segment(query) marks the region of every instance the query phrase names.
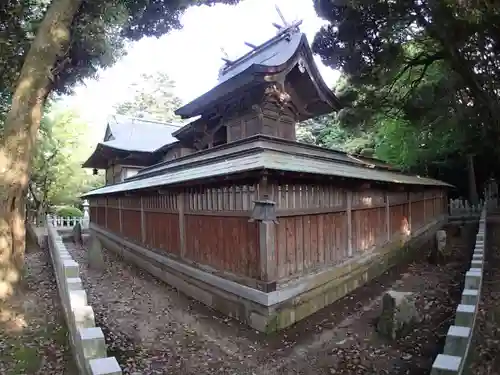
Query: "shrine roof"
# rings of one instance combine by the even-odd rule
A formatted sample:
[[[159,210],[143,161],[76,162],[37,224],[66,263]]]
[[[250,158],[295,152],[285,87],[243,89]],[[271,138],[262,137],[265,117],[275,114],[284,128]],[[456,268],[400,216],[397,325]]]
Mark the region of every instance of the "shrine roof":
[[[243,56],[233,61],[229,61],[221,70],[216,86],[206,93],[180,108],[175,113],[185,119],[199,115],[205,110],[219,101],[231,95],[234,91],[268,81],[264,78],[266,74],[276,74],[286,69],[290,63],[297,63],[296,59],[301,53],[307,62],[313,80],[333,109],[340,109],[339,101],[323,80],[312,57],[312,52],[306,37],[298,28],[299,22],[281,30],[277,35],[253,49]]]
[[[445,182],[429,178],[405,174],[392,170],[388,167],[381,167],[339,151],[334,151],[266,136],[258,135],[226,145],[203,151],[141,170],[136,176],[127,179],[122,183],[106,186],[89,192],[83,196],[91,196],[132,191],[170,185],[183,184],[190,182],[202,183],[203,179],[233,175],[246,172],[264,170],[297,173],[310,175],[333,176],[345,178],[382,182],[396,184],[453,187]]]
[[[89,158],[82,166],[86,168],[102,168],[107,158],[115,154],[118,156],[128,153],[153,153],[166,145],[172,144],[178,141],[172,134],[181,127],[180,125],[139,118],[135,118],[121,115],[114,115],[109,118],[105,137],[103,141],[98,143],[95,150]]]

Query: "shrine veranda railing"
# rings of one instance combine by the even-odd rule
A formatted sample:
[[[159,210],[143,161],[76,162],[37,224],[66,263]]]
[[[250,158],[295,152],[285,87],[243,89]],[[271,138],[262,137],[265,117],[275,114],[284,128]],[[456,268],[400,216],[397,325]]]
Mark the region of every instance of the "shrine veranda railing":
[[[253,279],[263,279],[263,264],[262,231],[266,230],[266,246],[273,248],[273,257],[267,260],[267,272],[273,273],[273,280],[285,280],[322,267],[339,264],[349,258],[362,254],[379,245],[409,237],[435,222],[444,219],[447,213],[447,202],[445,189],[428,188],[424,191],[407,192],[399,190],[394,191],[363,187],[351,190],[330,185],[294,184],[274,183],[267,187],[268,198],[274,202],[277,222],[266,224],[251,220],[254,201],[261,196],[258,184],[222,187],[203,187],[174,191],[164,191],[92,198],[90,202],[90,215],[92,223],[108,231],[147,248],[236,275]]]

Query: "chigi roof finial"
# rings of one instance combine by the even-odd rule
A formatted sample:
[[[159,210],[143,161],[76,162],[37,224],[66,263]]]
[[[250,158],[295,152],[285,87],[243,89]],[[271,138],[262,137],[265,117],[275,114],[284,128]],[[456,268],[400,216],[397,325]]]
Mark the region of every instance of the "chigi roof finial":
[[[221,45],[220,49],[222,53],[222,59],[226,64],[230,64],[232,62],[229,58],[229,56],[223,47]]]
[[[277,29],[277,33],[279,34],[283,32],[294,28],[298,30],[298,27],[302,24],[302,20],[296,20],[291,23],[288,22],[281,11],[278,5],[276,3],[275,7],[278,14],[281,20],[282,24],[282,25],[273,22],[273,26]]]

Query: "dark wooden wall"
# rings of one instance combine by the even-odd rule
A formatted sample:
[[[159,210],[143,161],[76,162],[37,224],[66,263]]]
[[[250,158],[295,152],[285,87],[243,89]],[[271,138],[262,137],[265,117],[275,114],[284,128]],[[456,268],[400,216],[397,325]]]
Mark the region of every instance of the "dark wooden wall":
[[[275,233],[274,244],[276,251],[277,280],[283,280],[324,267],[341,263],[350,257],[359,255],[387,242],[398,239],[433,222],[446,213],[446,195],[444,190],[428,188],[419,192],[398,192],[370,189],[352,191],[328,185],[308,184],[271,184],[269,188],[270,198],[276,202],[278,222],[274,227]],[[215,187],[204,187],[165,192],[155,195],[139,195],[91,199],[91,221],[134,242],[141,243],[146,247],[182,259],[187,262],[206,266],[241,277],[257,280],[261,279],[259,231],[259,223],[249,222],[254,202],[259,196],[258,185]]]

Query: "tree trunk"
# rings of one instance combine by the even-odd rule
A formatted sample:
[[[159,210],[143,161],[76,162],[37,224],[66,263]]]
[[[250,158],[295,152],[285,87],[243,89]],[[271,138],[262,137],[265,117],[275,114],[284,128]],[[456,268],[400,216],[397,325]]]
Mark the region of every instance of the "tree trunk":
[[[468,153],[467,158],[468,169],[469,201],[474,205],[478,205],[479,201],[476,182],[474,164],[474,155]]]
[[[48,9],[25,59],[13,96],[12,104],[5,122],[3,141],[0,146],[0,299],[8,297],[13,291],[13,285],[20,280],[24,263],[25,241],[25,210],[24,203],[28,182],[33,149],[39,127],[45,101],[51,89],[52,77],[51,72],[60,56],[64,55],[66,47],[70,41],[70,29],[72,21],[83,0],[53,0]]]

